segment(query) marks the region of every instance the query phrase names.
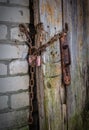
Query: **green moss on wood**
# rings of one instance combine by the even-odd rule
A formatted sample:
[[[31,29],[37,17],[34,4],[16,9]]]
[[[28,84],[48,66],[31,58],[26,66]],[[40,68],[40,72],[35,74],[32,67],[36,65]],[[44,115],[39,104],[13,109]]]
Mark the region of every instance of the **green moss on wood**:
[[[89,130],[89,101],[87,101],[83,110],[82,115],[83,122],[84,130]],[[89,100],[88,97],[87,100]]]
[[[79,114],[75,114],[73,117],[72,116],[70,120],[69,118],[69,130],[85,130],[83,128],[83,124],[81,114],[77,115]]]
[[[80,113],[76,114],[72,117],[69,119],[69,124],[68,122],[69,126],[69,129],[67,130],[89,130],[89,108],[88,110],[84,108],[84,110]]]
[[[61,118],[61,110],[60,103],[59,99],[60,101],[59,90],[59,78],[61,77],[57,77],[53,78],[45,78],[45,85],[44,98],[44,102],[45,118],[45,130],[53,129],[55,130],[59,130],[59,129],[61,130],[61,121],[62,123]]]

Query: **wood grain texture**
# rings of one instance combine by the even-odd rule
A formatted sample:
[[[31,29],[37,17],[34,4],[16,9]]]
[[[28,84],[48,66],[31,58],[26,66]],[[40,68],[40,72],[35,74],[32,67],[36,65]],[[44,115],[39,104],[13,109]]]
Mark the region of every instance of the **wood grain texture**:
[[[62,5],[61,0],[38,0],[38,4],[36,0],[35,1],[36,5],[35,13],[36,17],[35,24],[36,25],[40,22],[42,22],[44,26],[45,36],[45,38],[42,44],[43,44],[51,38],[55,33],[59,31],[60,33],[62,30],[62,22],[64,26],[65,23],[69,24],[68,25],[68,36],[69,44],[71,55],[71,84],[70,86],[66,88],[66,94],[65,92],[65,88],[62,86],[61,81],[61,69],[60,56],[60,52],[59,41],[58,41],[54,44],[46,49],[46,52],[42,53],[42,64],[40,68],[37,68],[37,73],[36,71],[37,77],[37,88],[38,98],[39,112],[40,126],[40,130],[89,130],[89,76],[89,1],[87,0],[86,1],[82,0],[62,0],[63,4],[63,8]],[[68,125],[67,127],[65,121],[66,115],[68,118]],[[39,39],[38,41],[36,37],[36,43],[38,47],[39,45]],[[66,96],[66,105],[65,102],[65,94]],[[37,34],[39,38],[39,31]],[[67,112],[66,114],[66,110],[67,108]]]
[[[89,98],[87,97],[86,99],[86,92],[89,92],[89,90],[86,91],[86,89],[88,85],[87,81],[88,79],[88,75],[87,71],[88,63],[87,64],[88,56],[88,48],[89,44],[88,42],[89,40],[87,39],[89,36],[88,32],[89,28],[87,25],[87,24],[89,21],[89,2],[87,1],[85,2],[81,0],[76,0],[72,1],[68,0],[64,1],[64,22],[67,23],[68,23],[69,29],[69,40],[71,52],[71,57],[72,61],[71,68],[71,83],[70,87],[67,88],[67,99],[68,117],[68,130],[82,130],[89,129],[89,125],[85,128],[84,122],[85,115],[84,116],[86,110],[85,109],[85,105]],[[89,121],[89,116],[88,119]]]
[[[60,52],[59,41],[58,41],[46,49],[46,53],[45,51],[42,55],[43,62],[42,66],[42,70],[44,75],[43,79],[44,81],[44,103],[43,103],[45,114],[45,122],[46,130],[52,130],[56,129],[57,130],[62,129],[61,105],[60,98],[60,92],[61,82],[60,67],[61,69],[60,60]],[[49,40],[54,34],[60,31],[61,33],[62,28],[62,24],[61,5],[61,1],[55,0],[57,1],[51,0],[44,0],[46,1],[40,0],[40,20],[44,25],[44,29],[46,33],[46,35],[45,42]]]
[[[60,97],[64,94],[63,88],[60,96],[61,82],[61,70],[60,55],[60,51],[59,40],[49,47],[48,46],[46,50],[43,54],[42,52],[42,64],[40,68],[38,69],[37,67],[37,83],[38,89],[37,87],[38,93],[39,111],[40,126],[40,130],[57,130],[62,129],[62,122],[61,101]],[[44,41],[41,43],[43,44],[49,40],[54,34],[62,31],[62,15],[61,4],[61,0],[55,0],[57,1],[51,0],[39,0],[39,22],[42,23],[43,23],[44,27],[45,36],[44,37]],[[39,42],[40,41],[36,40],[36,43],[39,44]],[[38,31],[37,35],[40,36]],[[36,22],[35,23],[36,25]]]

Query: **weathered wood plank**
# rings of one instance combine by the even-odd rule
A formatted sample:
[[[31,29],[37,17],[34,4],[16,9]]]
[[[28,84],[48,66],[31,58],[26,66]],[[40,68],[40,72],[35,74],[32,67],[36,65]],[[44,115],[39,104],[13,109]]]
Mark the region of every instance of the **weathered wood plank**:
[[[87,49],[87,43],[88,45],[87,40],[85,40],[85,32],[87,35],[86,31],[89,27],[87,29],[86,26],[86,22],[89,18],[89,12],[84,11],[87,10],[88,10],[89,7],[88,2],[85,2],[81,0],[77,0],[73,1],[67,0],[66,1],[64,0],[64,22],[67,22],[69,27],[69,40],[71,52],[71,58],[72,62],[71,67],[71,83],[70,87],[67,88],[67,99],[68,117],[68,130],[77,130],[82,129],[80,130],[85,130],[83,125],[83,120],[84,120],[82,116],[81,117],[84,108],[86,93],[86,80],[88,80],[87,77],[87,54],[88,56]],[[87,18],[84,16],[87,15]],[[87,38],[89,35],[86,36],[86,37]],[[87,129],[89,129],[88,127]]]
[[[37,67],[36,70],[36,80],[37,94],[38,107],[39,113],[39,129],[41,130],[45,130],[46,128],[45,120],[44,107],[43,105],[44,101],[44,88],[43,79],[43,75],[41,67]],[[39,4],[39,0],[34,0],[34,23],[36,27],[41,21],[40,20],[40,15],[39,11],[40,9]],[[39,47],[40,46],[39,41],[40,34],[40,30],[37,30],[37,34],[35,38],[35,42],[37,47]]]
[[[60,98],[59,91],[61,90],[59,90],[61,86],[61,82],[60,84],[59,79],[61,77],[57,76],[59,77],[51,78],[44,78],[44,83],[45,87],[44,91],[45,93],[44,97],[45,101],[44,102],[45,112],[47,129],[49,130],[53,129],[51,130],[58,129],[56,130],[62,129],[61,126],[62,121],[61,116],[61,111],[60,102]]]
[[[61,72],[62,74],[61,69],[61,64],[59,62],[54,64],[50,63],[43,64],[43,74],[44,76],[49,78],[50,77],[61,76]]]
[[[45,117],[45,121],[46,129],[49,130],[54,130],[54,129],[58,130],[62,128],[62,125],[61,110],[60,96],[59,92],[61,77],[59,77],[55,78],[56,75],[54,73],[54,78],[51,78],[52,74],[51,72],[48,79],[47,76],[48,75],[43,75],[45,76],[44,79],[44,103]],[[45,0],[44,2],[40,0],[41,4],[40,7],[42,7],[40,11],[40,17],[41,21],[44,25],[44,28],[47,33],[46,40],[46,41],[50,39],[50,37],[54,35],[56,31],[61,31],[61,15],[60,9],[61,9],[60,1],[55,1]],[[60,59],[59,43],[57,41],[57,43],[47,48],[46,52],[42,55],[44,61],[45,58],[45,64],[42,65],[42,69],[43,69],[45,65],[46,69],[47,70],[52,70],[55,65],[51,66],[47,66],[48,63],[53,64],[55,64],[56,61],[57,63]],[[59,4],[59,8],[58,9],[57,4]],[[56,12],[57,10],[58,12]],[[60,13],[58,13],[59,11]],[[58,20],[60,19],[60,21]],[[44,73],[46,74],[48,73]],[[59,17],[60,15],[60,18]]]
[[[65,91],[64,87],[61,87],[61,79],[60,52],[60,48],[58,42],[58,41],[53,45],[47,48],[46,53],[45,51],[42,55],[42,66],[39,68],[37,68],[37,83],[38,89],[37,87],[38,96],[39,112],[40,126],[40,130],[62,130],[66,129],[70,130],[87,130],[89,129],[88,120],[89,122],[89,117],[87,118],[86,112],[86,108],[89,109],[89,80],[89,71],[89,24],[88,26],[89,20],[89,1],[77,0],[72,1],[68,0],[63,0],[63,11],[64,23],[67,23],[69,28],[68,35],[69,43],[71,54],[71,85],[66,89],[67,95],[65,93]],[[42,22],[44,26],[45,39],[44,40],[42,44],[43,44],[47,41],[57,32],[62,30],[62,7],[61,0],[39,0],[38,3],[35,1],[38,8],[36,8],[37,12],[36,16],[35,25],[36,25],[40,22]],[[66,117],[66,110],[67,108],[68,124],[67,128],[66,128],[65,123],[63,119],[64,118]],[[65,104],[65,98],[64,94],[67,96],[66,98],[67,100],[67,104]],[[39,46],[39,40],[35,42],[37,42],[37,46]],[[40,35],[39,31],[38,31],[37,35]],[[89,110],[88,110],[87,111],[88,116],[89,114]]]
[[[52,45],[49,48],[48,46],[46,50],[42,55],[42,64],[40,68],[38,69],[37,70],[37,83],[38,89],[37,87],[38,93],[39,111],[40,126],[40,130],[62,130],[62,120],[61,101],[61,97],[63,97],[63,89],[61,90],[61,72],[60,55],[60,51],[59,40]],[[39,1],[39,22],[43,23],[44,27],[44,32],[42,33],[45,33],[44,37],[44,41],[41,43],[43,44],[51,38],[55,33],[63,31],[62,30],[62,15],[61,4],[61,0],[40,0]],[[38,30],[37,34],[39,38],[40,35],[40,32]],[[39,44],[39,41],[36,40],[36,43]],[[35,22],[35,26],[37,24],[39,24]],[[61,91],[61,95],[60,92],[60,90]]]

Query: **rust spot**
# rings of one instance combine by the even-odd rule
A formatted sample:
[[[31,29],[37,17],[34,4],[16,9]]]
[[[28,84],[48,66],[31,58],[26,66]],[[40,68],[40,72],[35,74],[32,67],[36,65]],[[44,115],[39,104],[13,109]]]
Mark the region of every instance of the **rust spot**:
[[[58,9],[56,8],[58,5],[60,5],[60,2],[57,0],[57,1],[52,1],[52,3],[48,2],[48,1],[45,3],[43,2],[41,7],[41,12],[43,15],[46,14],[46,19],[47,19],[47,21],[49,24],[53,25],[54,27],[56,24],[58,24],[58,27],[60,23],[62,18],[61,18],[60,6],[58,7]],[[59,12],[58,14],[57,12]],[[57,11],[58,10],[58,11]],[[56,19],[56,20],[55,20]]]
[[[43,2],[42,7],[41,11],[42,9],[42,14],[46,13],[47,11],[47,21],[50,23],[54,23],[55,19],[54,21],[54,6],[53,8],[52,4],[50,4],[47,2],[47,3],[44,4]]]
[[[54,8],[52,6],[52,4],[51,6],[48,2],[46,5],[46,9],[49,15],[50,13],[51,17],[54,13]]]
[[[45,13],[45,11],[50,15],[52,16],[54,13],[54,9],[52,5],[47,2],[48,3],[43,3],[42,6],[41,11],[42,9],[42,13]]]

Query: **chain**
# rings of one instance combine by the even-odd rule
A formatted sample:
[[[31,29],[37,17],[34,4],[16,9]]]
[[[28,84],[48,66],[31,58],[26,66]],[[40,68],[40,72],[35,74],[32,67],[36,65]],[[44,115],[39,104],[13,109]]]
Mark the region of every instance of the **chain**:
[[[29,101],[30,105],[29,110],[30,108],[29,117],[29,124],[32,124],[33,122],[33,115],[32,117],[33,111],[33,102],[32,104],[34,96],[33,92],[33,88],[35,84],[34,78],[35,74],[35,63],[37,56],[46,50],[46,48],[52,44],[59,39],[65,35],[66,35],[66,32],[63,31],[62,33],[58,33],[56,34],[46,43],[37,48],[36,46],[32,46],[32,41],[29,34],[30,34],[30,32],[25,25],[21,24],[19,26],[20,32],[24,33],[26,35],[27,43],[29,46],[29,54],[31,57],[32,62],[31,60],[30,73],[30,79],[29,94]],[[41,40],[43,39],[39,40],[42,42]]]
[[[41,53],[45,51],[47,47],[53,44],[54,44],[54,42],[61,38],[63,35],[66,35],[66,32],[62,32],[64,33],[59,33],[54,35],[48,42],[42,45],[38,48],[37,49],[33,54],[34,55],[39,54],[37,53]]]
[[[29,88],[29,124],[32,124],[33,122],[33,115],[32,117],[33,111],[33,97],[34,99],[33,89],[35,84],[34,79],[35,72],[34,61],[31,67],[30,65],[30,75]],[[35,46],[32,46],[32,41],[29,34],[29,30],[27,30],[27,27],[25,25],[21,24],[19,26],[20,32],[25,34],[26,35],[27,43],[29,46],[29,55],[33,55],[33,53],[35,50],[36,49]]]
[[[29,116],[29,124],[32,124],[33,122],[33,115],[32,117],[33,109],[33,100],[34,96],[33,92],[34,82],[34,74],[35,68],[31,66],[30,69],[30,81],[29,94],[30,107],[28,108],[30,109]]]
[[[29,35],[30,32],[29,31],[25,25],[23,24],[19,24],[19,28],[20,32],[21,33],[25,34],[27,41],[26,41],[29,47],[32,48],[32,41]]]
[[[39,47],[37,49],[35,45],[33,48],[32,43],[30,36],[29,36],[29,32],[26,27],[23,25],[21,23],[19,27],[20,27],[20,31],[23,32],[26,35],[26,38],[27,38],[27,43],[29,46],[31,50],[34,50],[33,55],[36,56],[39,54],[45,51],[48,46],[52,45],[52,44],[54,44],[55,41],[56,41],[65,35],[66,35],[67,32],[65,31],[62,32],[62,33],[58,33],[54,35],[49,41]],[[34,49],[35,49],[35,50]]]
[[[33,114],[32,116],[33,112],[33,101],[34,95],[33,90],[35,83],[34,79],[35,71],[35,66],[30,66],[30,79],[29,92],[29,96],[30,106],[29,110],[30,108],[29,117],[29,124],[32,124],[33,122]],[[30,48],[30,50],[29,54],[32,55],[32,48]]]

